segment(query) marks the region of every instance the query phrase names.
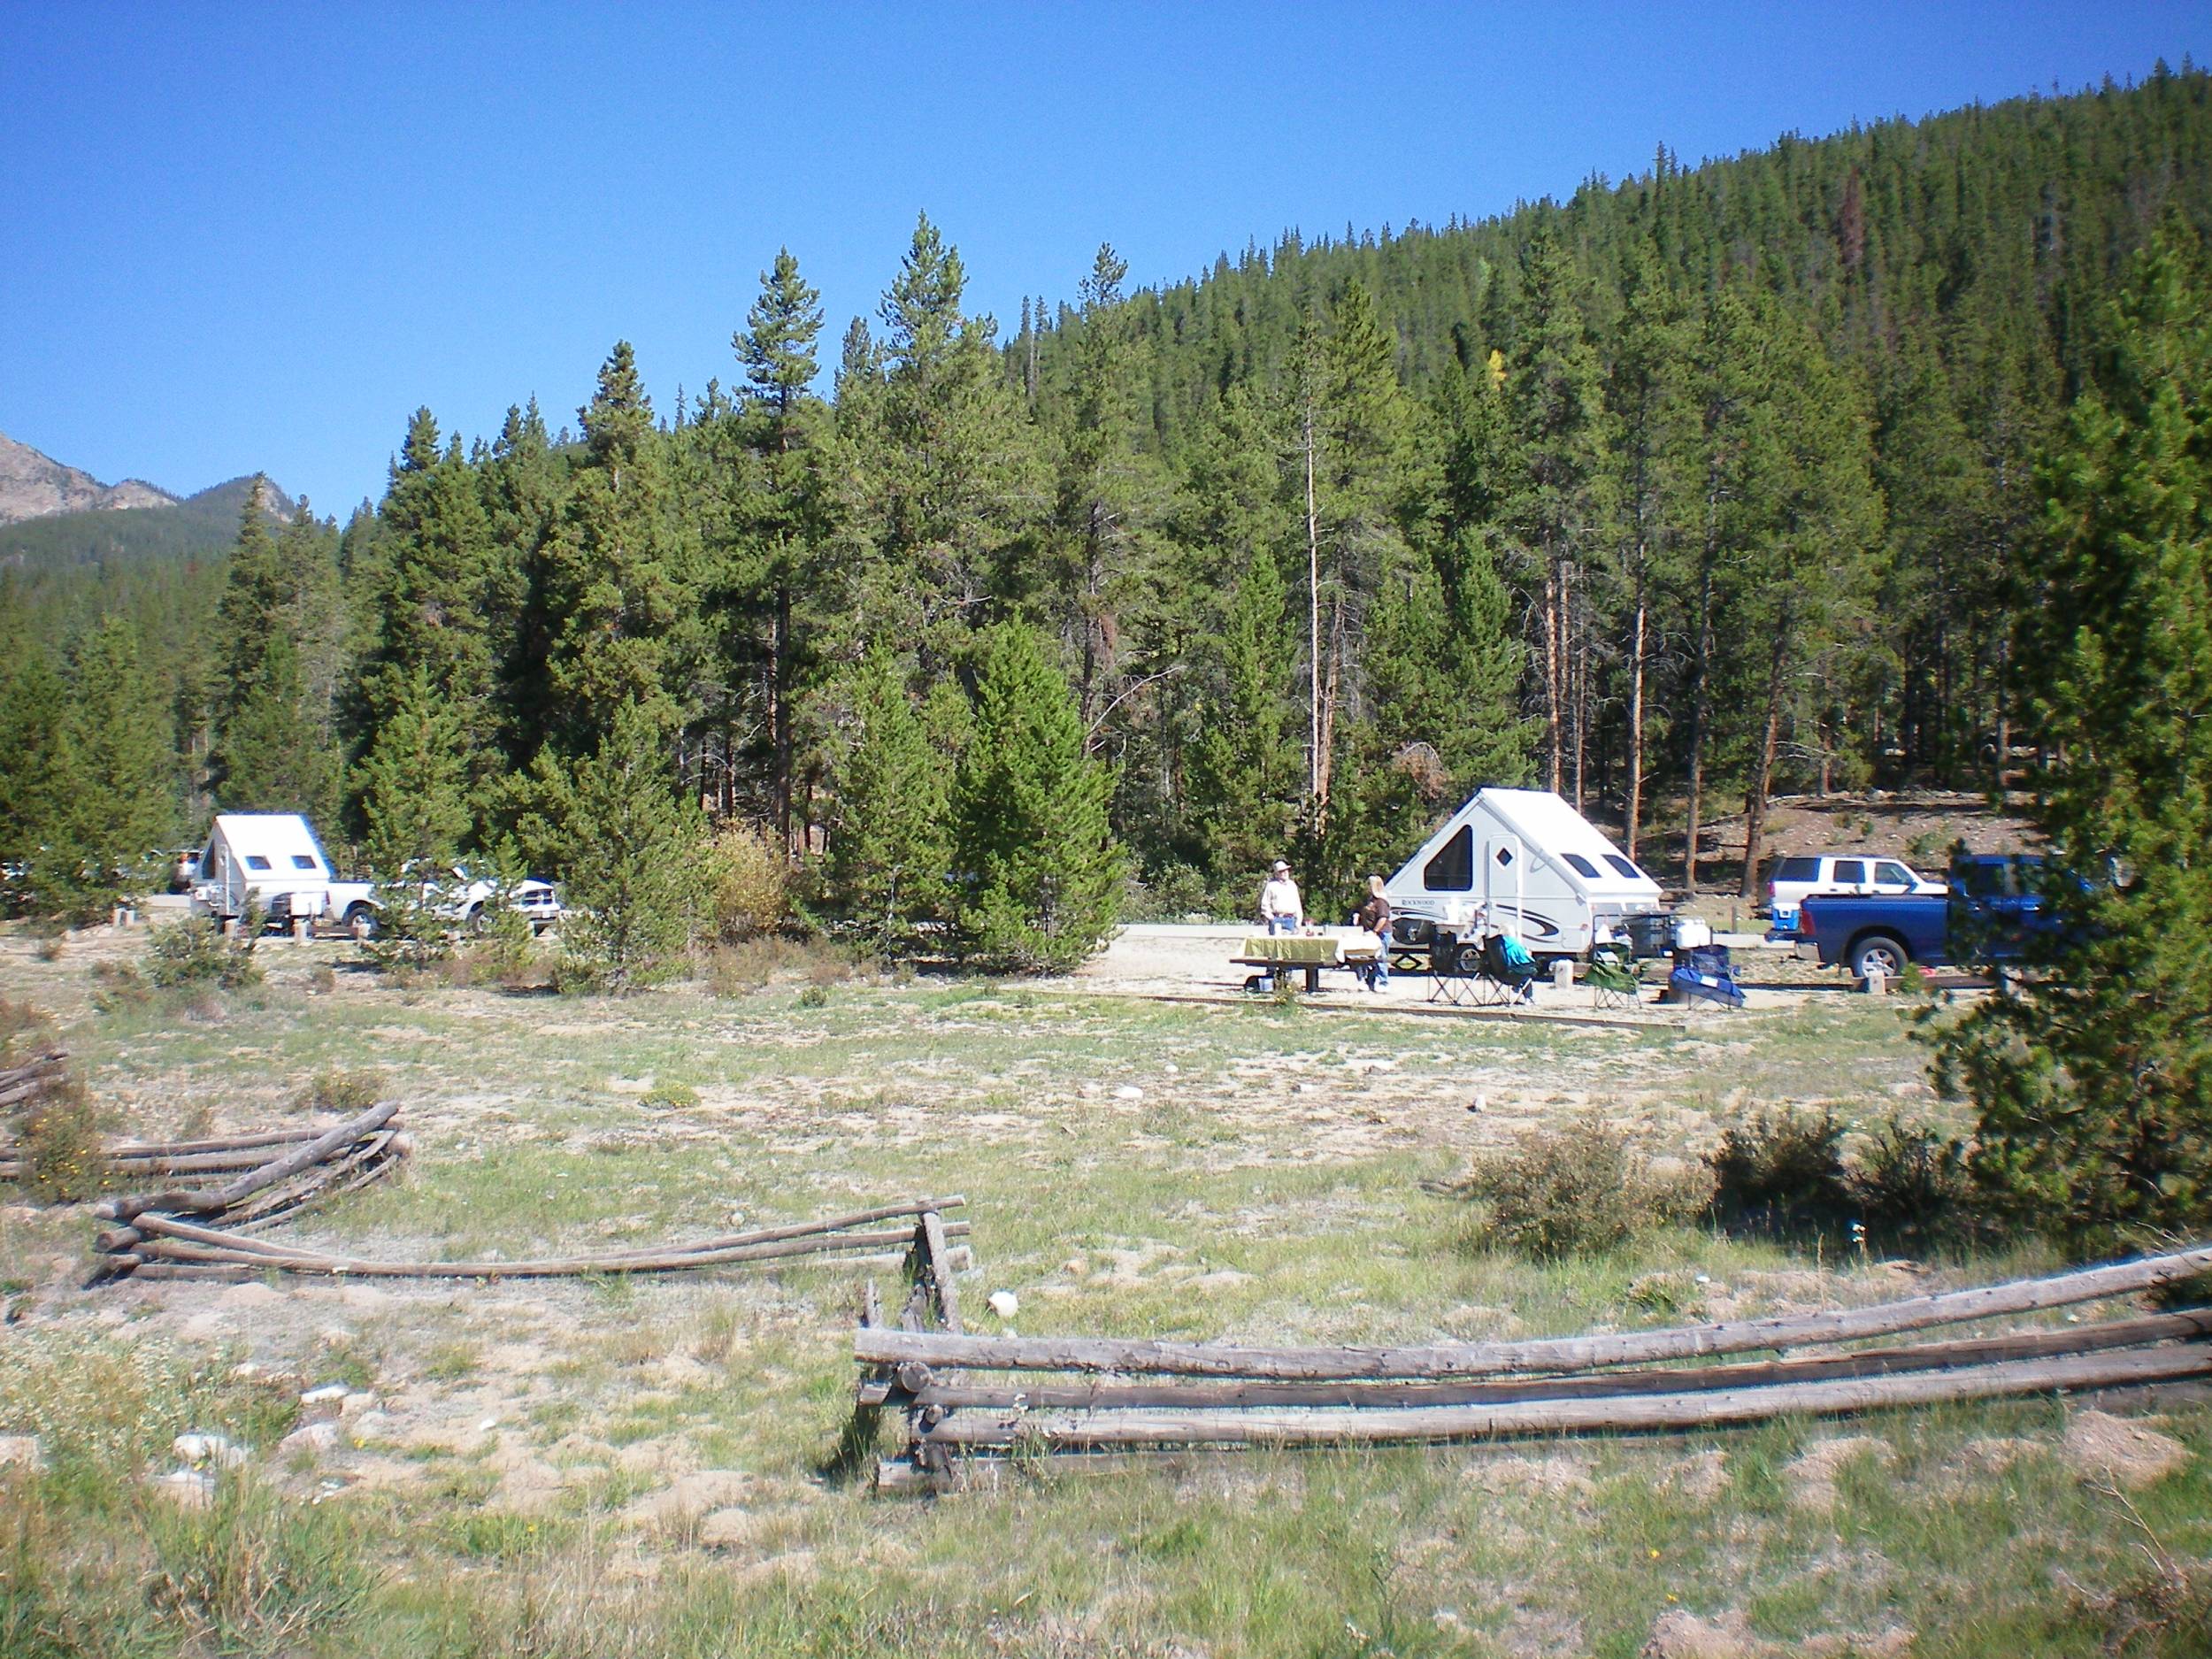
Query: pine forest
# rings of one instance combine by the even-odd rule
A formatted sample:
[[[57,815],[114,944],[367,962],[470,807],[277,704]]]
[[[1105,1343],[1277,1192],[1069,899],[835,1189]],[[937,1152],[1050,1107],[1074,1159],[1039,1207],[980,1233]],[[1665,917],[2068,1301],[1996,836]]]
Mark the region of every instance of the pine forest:
[[[2147,246],[2169,248],[2200,296],[2212,212],[2212,81],[2189,66],[2133,84],[1870,126],[1691,167],[1663,150],[1646,173],[1480,221],[1284,237],[1168,288],[1136,289],[1109,245],[1066,298],[1026,300],[1014,319],[978,313],[953,231],[921,217],[872,316],[831,326],[796,250],[775,252],[757,286],[732,272],[728,380],[649,393],[629,344],[614,342],[572,423],[524,400],[480,438],[419,409],[396,437],[387,490],[339,523],[255,492],[229,544],[184,557],[9,571],[0,594],[0,858],[109,870],[202,832],[211,810],[303,810],[368,863],[495,855],[572,880],[672,880],[656,863],[737,826],[784,853],[810,904],[896,951],[952,937],[983,959],[1025,966],[1079,957],[1120,914],[1241,913],[1271,859],[1290,857],[1322,912],[1340,910],[1476,786],[1521,783],[1561,791],[1671,886],[1753,889],[1767,801],[1784,792],[1910,786],[1993,790],[2061,736],[2019,660],[2043,603],[2025,546],[2055,507],[2041,471],[2076,403],[2114,374],[2116,288]],[[1722,856],[1686,859],[1717,818],[1739,826]]]

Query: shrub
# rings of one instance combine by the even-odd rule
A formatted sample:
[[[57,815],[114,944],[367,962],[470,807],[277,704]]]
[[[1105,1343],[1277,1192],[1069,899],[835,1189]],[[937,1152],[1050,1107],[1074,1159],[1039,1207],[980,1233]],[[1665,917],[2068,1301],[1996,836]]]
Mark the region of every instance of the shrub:
[[[700,1101],[698,1091],[690,1086],[680,1083],[662,1083],[655,1086],[640,1097],[640,1106],[649,1110],[689,1110],[696,1107]]]
[[[739,942],[780,931],[787,918],[788,860],[776,836],[764,827],[733,821],[725,826],[706,847],[704,856],[710,937],[723,942]]]
[[[761,937],[738,943],[717,945],[702,958],[701,972],[716,995],[741,996],[763,990],[779,974],[797,972],[811,986],[826,987],[851,979],[857,965],[850,949],[825,940],[795,941],[779,937]]]
[[[388,1096],[390,1081],[385,1072],[373,1068],[352,1069],[330,1068],[319,1072],[295,1095],[292,1105],[300,1111],[326,1111],[350,1117],[358,1115]]]
[[[1210,918],[1219,913],[1203,874],[1187,864],[1171,864],[1141,877],[1132,874],[1125,883],[1121,912],[1125,919],[1142,923],[1183,923],[1194,915]]]
[[[72,1079],[43,1089],[26,1104],[18,1115],[17,1143],[25,1166],[23,1185],[48,1202],[68,1202],[88,1198],[100,1191],[105,1180],[99,1127],[92,1104],[81,1084]]]
[[[1827,1227],[1855,1213],[1856,1206],[1839,1151],[1845,1129],[1831,1112],[1762,1111],[1726,1129],[1717,1148],[1706,1158],[1714,1183],[1709,1212],[1723,1225],[1786,1232]]]
[[[1477,1165],[1460,1190],[1485,1208],[1476,1235],[1541,1261],[1613,1251],[1655,1226],[1686,1219],[1697,1210],[1703,1195],[1694,1182],[1663,1177],[1617,1132],[1594,1122],[1559,1132],[1537,1131],[1525,1135],[1512,1151]]]
[[[50,1018],[33,1005],[0,995],[0,1059],[12,1056],[19,1046],[28,1046],[25,1039],[34,1043],[50,1032]]]
[[[95,1009],[103,1013],[115,1013],[151,1006],[157,994],[143,971],[135,963],[103,961],[96,963],[91,970],[94,986],[90,999]]]
[[[1871,1136],[1866,1152],[1855,1161],[1849,1175],[1849,1187],[1860,1216],[1875,1229],[1909,1237],[1930,1238],[1970,1226],[1968,1151],[1962,1141],[1945,1138],[1924,1125],[1911,1125],[1894,1117]]]
[[[222,988],[234,989],[259,983],[263,972],[254,959],[254,941],[261,922],[257,911],[241,921],[236,936],[226,937],[211,919],[195,917],[157,929],[149,943],[146,973],[155,986],[164,989]]]
[[[800,992],[796,999],[796,1005],[802,1009],[814,1010],[826,1006],[830,999],[827,987],[820,984],[810,984]]]

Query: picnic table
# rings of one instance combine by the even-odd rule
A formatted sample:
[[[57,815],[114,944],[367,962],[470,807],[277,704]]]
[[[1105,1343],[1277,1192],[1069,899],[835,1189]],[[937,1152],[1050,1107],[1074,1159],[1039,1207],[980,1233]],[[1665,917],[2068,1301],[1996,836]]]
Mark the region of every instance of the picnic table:
[[[1299,934],[1256,934],[1247,936],[1233,964],[1263,971],[1271,978],[1279,970],[1300,969],[1307,993],[1319,993],[1322,969],[1363,970],[1377,961],[1384,946],[1378,935],[1358,928],[1340,928]]]

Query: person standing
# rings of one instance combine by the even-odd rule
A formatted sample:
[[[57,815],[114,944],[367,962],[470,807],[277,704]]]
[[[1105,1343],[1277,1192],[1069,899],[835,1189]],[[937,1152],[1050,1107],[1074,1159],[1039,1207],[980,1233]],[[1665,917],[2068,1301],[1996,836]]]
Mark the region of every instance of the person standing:
[[[1390,932],[1392,910],[1382,877],[1371,874],[1368,883],[1368,895],[1356,914],[1356,919],[1363,929],[1377,935],[1381,942],[1374,964],[1366,972],[1365,981],[1368,989],[1376,994],[1386,993],[1389,979]]]
[[[1298,933],[1303,920],[1302,900],[1286,862],[1277,860],[1261,892],[1259,905],[1260,918],[1269,934]]]

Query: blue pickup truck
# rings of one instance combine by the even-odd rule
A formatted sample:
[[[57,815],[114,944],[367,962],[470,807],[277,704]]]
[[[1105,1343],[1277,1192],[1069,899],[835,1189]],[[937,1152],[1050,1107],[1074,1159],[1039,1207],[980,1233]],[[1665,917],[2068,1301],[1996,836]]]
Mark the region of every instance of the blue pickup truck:
[[[2014,855],[1965,855],[1953,860],[1947,895],[1816,895],[1807,897],[1801,910],[1798,952],[1827,966],[1842,965],[1862,980],[1876,967],[1893,979],[1909,964],[1952,964],[1999,959],[2017,954],[2024,936],[2055,923],[2045,919],[2038,858]]]

